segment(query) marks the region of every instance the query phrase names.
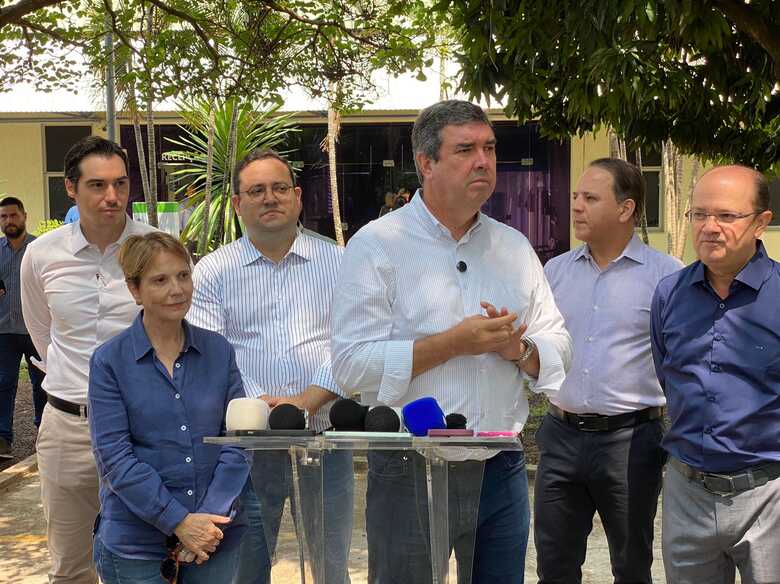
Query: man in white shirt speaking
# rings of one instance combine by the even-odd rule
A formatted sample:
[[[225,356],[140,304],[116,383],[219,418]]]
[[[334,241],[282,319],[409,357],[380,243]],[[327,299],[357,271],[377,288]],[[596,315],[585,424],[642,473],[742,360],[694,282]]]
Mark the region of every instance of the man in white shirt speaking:
[[[272,406],[289,403],[309,412],[309,427],[319,431],[328,428],[330,401],[343,394],[332,378],[330,358],[330,302],[343,250],[321,237],[311,235],[299,227],[302,193],[289,162],[271,149],[253,151],[235,166],[232,203],[246,230],[244,236],[201,259],[194,271],[195,294],[187,319],[194,324],[223,334],[233,344],[247,395],[264,399]],[[315,563],[314,572],[316,584],[348,584],[347,565],[352,526],[353,482],[352,458],[346,450],[323,455],[321,475],[314,466],[301,470],[301,491],[318,492],[322,480],[322,500],[312,496],[303,497],[301,514]],[[250,521],[250,531],[243,539],[237,584],[267,584],[272,561],[285,502],[294,490],[288,453],[256,452],[250,482],[243,498]],[[324,529],[324,547],[312,546],[322,536],[320,523]]]
[[[146,233],[154,228],[131,220],[126,212],[130,189],[127,155],[117,144],[95,135],[79,140],[66,154],[64,165],[66,190],[78,207],[81,219],[41,236],[29,245],[21,266],[22,315],[46,373],[43,385],[48,397],[37,439],[37,451],[44,515],[47,521],[47,539],[51,562],[49,581],[54,584],[95,584],[97,577],[91,557],[93,527],[99,508],[97,472],[92,452],[88,425],[87,394],[90,357],[96,348],[129,326],[139,310],[128,289],[116,256],[119,248],[127,237]]]
[[[470,429],[521,431],[529,411],[523,381],[528,380],[532,391],[555,392],[560,387],[570,360],[571,343],[533,247],[521,233],[480,213],[480,209],[493,193],[496,180],[496,138],[484,110],[464,101],[443,101],[421,111],[413,127],[412,144],[421,188],[406,206],[367,225],[349,240],[333,301],[333,363],[336,382],[347,391],[358,391],[395,407],[425,396],[433,396],[445,412],[465,414]],[[463,570],[473,550],[472,583],[522,584],[529,525],[528,486],[523,453],[504,452],[485,461],[481,492],[476,493],[478,512],[476,540],[454,528],[454,518],[469,501],[450,493],[451,526],[450,543]],[[368,499],[366,516],[369,551],[369,579],[373,584],[430,582],[431,574],[428,538],[416,518],[425,492],[412,467],[421,463],[417,455],[374,453],[369,458]],[[448,483],[457,489],[454,475]]]

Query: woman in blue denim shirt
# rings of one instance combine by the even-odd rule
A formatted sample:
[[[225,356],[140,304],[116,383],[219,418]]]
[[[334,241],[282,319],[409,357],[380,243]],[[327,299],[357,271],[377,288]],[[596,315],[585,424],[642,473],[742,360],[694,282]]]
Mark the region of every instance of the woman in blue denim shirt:
[[[146,584],[172,582],[181,584],[230,583],[234,574],[244,516],[236,514],[238,498],[249,473],[248,459],[241,449],[203,443],[203,437],[223,434],[226,408],[231,399],[245,395],[232,347],[221,335],[190,325],[183,319],[190,306],[193,289],[189,257],[183,246],[174,238],[159,231],[127,239],[118,255],[130,292],[143,309],[131,327],[97,349],[91,360],[88,409],[93,449],[101,481],[100,493],[101,509],[96,528],[93,557],[103,584]]]

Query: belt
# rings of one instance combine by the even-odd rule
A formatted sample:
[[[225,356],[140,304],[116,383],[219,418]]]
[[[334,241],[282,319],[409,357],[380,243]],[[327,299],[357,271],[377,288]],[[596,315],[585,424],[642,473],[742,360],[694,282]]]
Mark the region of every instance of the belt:
[[[588,432],[596,432],[611,431],[623,428],[635,426],[662,417],[663,408],[658,406],[611,416],[596,414],[578,414],[567,412],[550,403],[548,413],[554,417],[580,430]]]
[[[86,419],[87,417],[87,406],[78,404],[64,400],[55,396],[47,394],[47,400],[50,405],[56,409],[60,410],[60,411]]]
[[[684,476],[690,480],[698,483],[705,489],[711,493],[725,497],[737,494],[763,485],[780,476],[780,462],[767,463],[744,469],[731,473],[710,473],[700,471],[673,457],[669,457],[670,464]]]

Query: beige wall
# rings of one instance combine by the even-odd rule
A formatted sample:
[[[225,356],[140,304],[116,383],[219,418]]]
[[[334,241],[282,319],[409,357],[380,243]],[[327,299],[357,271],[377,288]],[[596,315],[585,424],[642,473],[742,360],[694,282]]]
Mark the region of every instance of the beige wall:
[[[583,137],[573,137],[571,143],[571,189],[573,190],[580,176],[591,160],[601,157],[609,156],[609,143],[606,131],[596,134],[588,134]],[[770,256],[776,260],[780,260],[780,227],[773,227],[768,229],[763,238],[762,238]],[[666,252],[668,233],[662,229],[649,230],[650,245],[661,251]],[[686,242],[685,262],[689,263],[695,260],[695,255],[691,245],[689,232]],[[574,236],[573,230],[570,224],[571,242],[572,249],[581,243]],[[690,184],[689,180],[690,174],[688,173],[685,178],[685,184]],[[662,203],[661,214],[663,227],[664,208]]]
[[[23,201],[28,215],[28,230],[34,230],[38,223],[45,215],[45,195],[42,128],[40,123],[31,122],[27,123],[0,123],[0,194],[13,195]]]

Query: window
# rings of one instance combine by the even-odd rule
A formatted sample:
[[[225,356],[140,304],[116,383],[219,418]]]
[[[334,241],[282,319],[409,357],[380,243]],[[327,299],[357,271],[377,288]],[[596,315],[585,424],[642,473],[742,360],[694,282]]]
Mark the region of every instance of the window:
[[[662,207],[661,203],[662,185],[662,160],[660,147],[654,146],[641,148],[642,173],[645,178],[646,186],[646,199],[645,206],[648,228],[661,228],[661,215]],[[628,160],[636,165],[638,159],[636,150],[628,153]]]
[[[64,183],[64,156],[74,143],[87,136],[91,135],[92,126],[80,126],[69,125],[65,126],[45,126],[44,131],[45,171],[45,181],[47,188],[48,216],[51,219],[63,220],[68,209],[73,205],[73,201],[68,197]]]
[[[770,208],[773,212],[773,218],[770,224],[772,226],[776,226],[780,227],[780,177],[770,181],[769,185],[770,195]]]

